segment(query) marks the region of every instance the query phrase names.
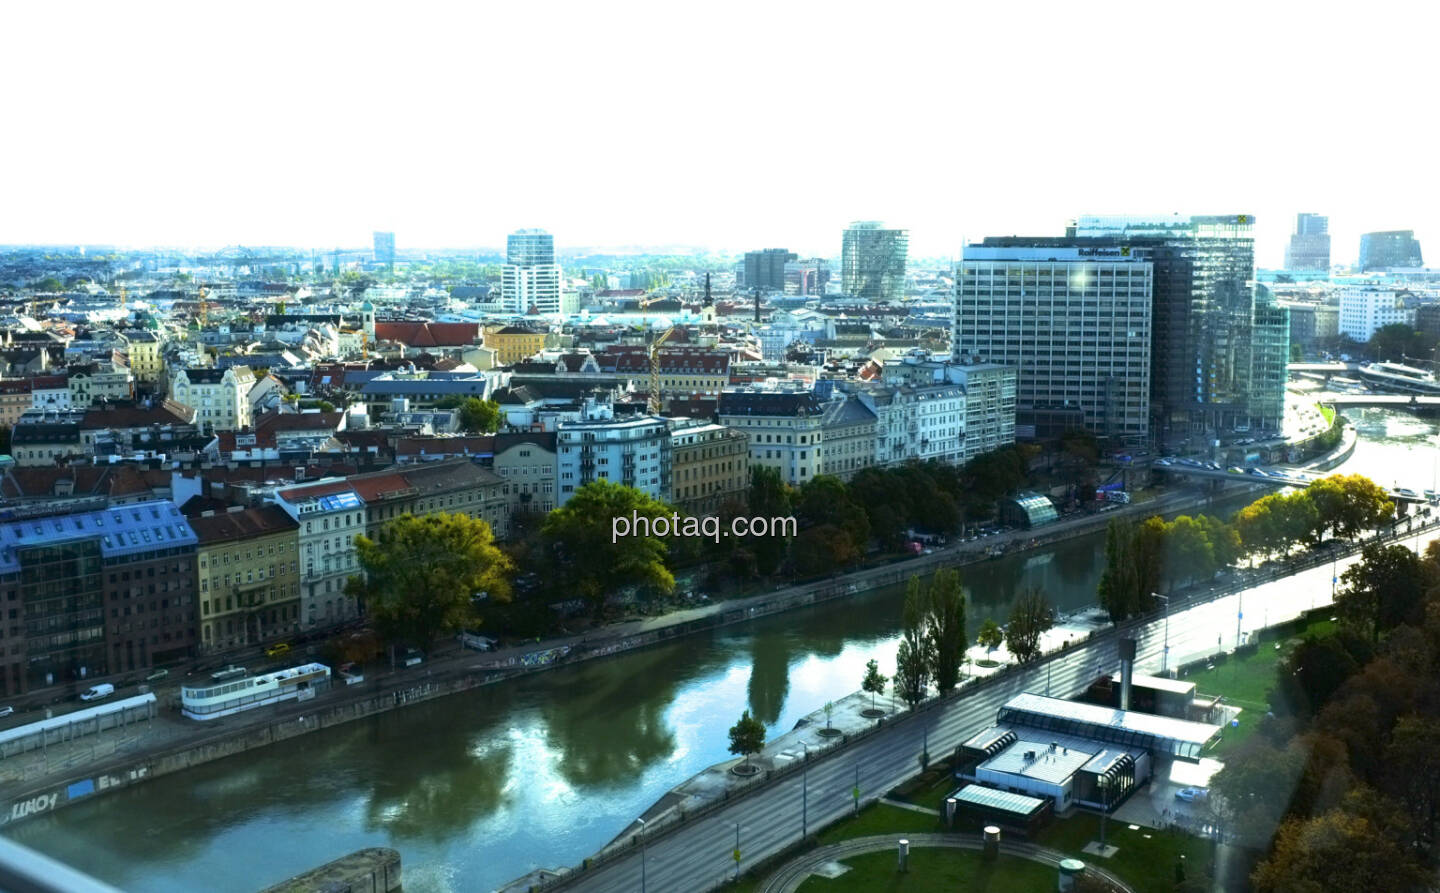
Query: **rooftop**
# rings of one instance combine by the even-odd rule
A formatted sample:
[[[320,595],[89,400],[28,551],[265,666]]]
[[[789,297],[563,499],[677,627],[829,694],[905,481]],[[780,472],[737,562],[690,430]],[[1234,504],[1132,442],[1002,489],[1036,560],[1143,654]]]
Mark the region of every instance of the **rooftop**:
[[[1022,693],[1009,700],[998,712],[997,724],[1012,724],[1045,729],[1122,744],[1164,749],[1178,756],[1198,757],[1204,746],[1220,734],[1219,726],[1050,697],[1032,693]]]
[[[991,788],[978,784],[971,784],[951,795],[958,801],[1023,816],[1028,816],[1045,806],[1046,800]]]

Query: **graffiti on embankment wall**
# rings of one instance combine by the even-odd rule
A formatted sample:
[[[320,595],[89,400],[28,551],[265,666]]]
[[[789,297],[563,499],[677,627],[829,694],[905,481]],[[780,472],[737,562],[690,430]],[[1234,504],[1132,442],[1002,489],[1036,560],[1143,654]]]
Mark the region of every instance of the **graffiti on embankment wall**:
[[[13,822],[38,816],[50,812],[88,796],[144,780],[149,776],[149,766],[141,765],[130,769],[112,773],[105,773],[68,782],[38,793],[32,793],[9,802],[0,813],[0,827],[8,826]]]

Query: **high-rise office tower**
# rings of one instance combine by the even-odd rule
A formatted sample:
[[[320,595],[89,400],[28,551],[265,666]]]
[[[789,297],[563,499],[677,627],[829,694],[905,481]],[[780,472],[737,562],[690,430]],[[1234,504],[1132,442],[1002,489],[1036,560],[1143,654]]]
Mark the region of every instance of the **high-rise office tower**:
[[[878,301],[898,300],[903,297],[908,246],[908,231],[901,229],[885,229],[879,221],[854,222],[844,233],[842,247],[842,288],[845,294]]]
[[[783,292],[785,288],[785,273],[786,263],[795,259],[797,255],[782,248],[748,252],[744,255],[744,273],[743,286],[748,289],[759,289],[763,292]]]
[[[392,269],[395,261],[395,240],[393,232],[386,232],[374,231],[373,240],[374,262],[384,264]]]
[[[1328,271],[1330,266],[1330,236],[1328,232],[1328,217],[1321,215],[1301,212],[1297,217],[1296,227],[1286,251],[1284,265],[1286,270],[1307,271]]]
[[[1153,264],[1121,246],[1067,245],[1064,240],[1008,238],[967,246],[956,278],[952,349],[956,361],[1001,363],[1017,368],[1016,436],[1048,438],[1081,427],[1101,436],[1145,436],[1149,430],[1153,281]]]
[[[1166,446],[1201,446],[1217,434],[1260,427],[1277,429],[1284,420],[1273,413],[1283,405],[1283,383],[1256,368],[1269,362],[1268,356],[1256,356],[1257,347],[1267,350],[1279,339],[1287,316],[1280,306],[1257,314],[1254,274],[1253,215],[1172,217],[1082,217],[1066,234],[1092,247],[1112,246],[1128,248],[1153,264],[1154,287],[1151,390],[1152,433]]]
[[[1416,268],[1424,266],[1420,243],[1415,239],[1413,230],[1400,230],[1366,233],[1361,236],[1359,255],[1359,268],[1361,272],[1394,268]]]
[[[507,263],[502,267],[501,300],[505,311],[517,314],[527,314],[533,309],[541,313],[561,313],[561,271],[555,260],[553,235],[541,229],[521,229],[507,236]]]

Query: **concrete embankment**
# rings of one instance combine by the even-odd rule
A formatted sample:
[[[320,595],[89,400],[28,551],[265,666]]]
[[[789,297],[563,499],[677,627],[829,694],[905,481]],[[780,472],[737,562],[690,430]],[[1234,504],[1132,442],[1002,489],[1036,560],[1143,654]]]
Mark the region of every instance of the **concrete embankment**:
[[[985,560],[978,544],[967,544],[822,581],[654,618],[616,624],[586,636],[546,642],[543,647],[484,655],[467,651],[431,661],[421,676],[419,670],[403,671],[369,685],[334,689],[307,703],[283,705],[225,719],[223,728],[173,719],[165,742],[127,753],[116,750],[107,758],[71,762],[29,773],[0,786],[0,826],[10,825],[124,787],[369,716],[573,662],[619,654],[674,639],[802,607],[845,598],[859,592],[901,583],[913,575],[930,573],[937,568]],[[1185,511],[1204,505],[1209,498],[1189,493],[1172,493],[1148,503],[1129,505],[1107,513],[1064,520],[1033,536],[1028,531],[989,539],[986,544],[1011,541],[1017,550],[1039,548],[1100,530],[1113,518]]]

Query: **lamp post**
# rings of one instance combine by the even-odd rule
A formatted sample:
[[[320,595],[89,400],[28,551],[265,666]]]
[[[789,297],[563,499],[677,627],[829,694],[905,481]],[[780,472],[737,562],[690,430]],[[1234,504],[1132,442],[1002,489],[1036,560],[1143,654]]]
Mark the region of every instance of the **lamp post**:
[[[1152,597],[1163,600],[1165,604],[1164,627],[1164,643],[1162,655],[1162,675],[1168,675],[1169,670],[1168,663],[1168,655],[1169,651],[1168,638],[1168,623],[1170,599],[1169,595],[1164,595],[1157,593],[1152,593]]]
[[[740,863],[741,859],[740,842],[740,835],[741,827],[739,821],[736,824],[736,838],[733,856],[735,864],[735,873],[734,877],[737,882],[740,876]]]
[[[808,837],[808,743],[801,741],[804,752],[804,762],[802,766],[802,841]]]
[[[1244,591],[1242,588],[1237,595],[1237,609],[1236,648],[1238,649],[1241,643],[1241,629],[1243,617],[1243,595]]]
[[[646,839],[647,823],[645,819],[641,818],[636,818],[641,826],[642,868],[642,889],[641,893],[645,893],[646,889]]]

